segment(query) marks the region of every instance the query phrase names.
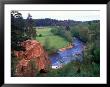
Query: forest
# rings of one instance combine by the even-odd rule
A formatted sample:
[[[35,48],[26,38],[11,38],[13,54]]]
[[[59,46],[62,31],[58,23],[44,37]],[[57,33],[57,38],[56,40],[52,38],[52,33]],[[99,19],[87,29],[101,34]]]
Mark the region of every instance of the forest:
[[[18,77],[16,76],[23,77],[99,77],[100,75],[100,20],[83,21],[67,20],[60,20],[48,18],[42,19],[33,19],[31,15],[32,14],[28,14],[27,19],[24,19],[22,15],[19,11],[11,11],[11,76]]]

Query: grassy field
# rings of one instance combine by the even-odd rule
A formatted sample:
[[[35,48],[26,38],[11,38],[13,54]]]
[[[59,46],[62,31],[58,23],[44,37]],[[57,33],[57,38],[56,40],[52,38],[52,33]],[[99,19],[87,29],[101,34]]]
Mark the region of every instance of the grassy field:
[[[55,35],[52,33],[51,32],[52,27],[44,27],[40,28],[36,27],[36,29],[38,36],[36,38],[36,40],[40,41],[44,46],[45,44],[45,39],[48,38],[50,48],[51,47],[55,47],[53,48],[58,49],[64,47],[68,44],[70,43],[65,39],[57,35]],[[39,36],[40,34],[43,36]]]

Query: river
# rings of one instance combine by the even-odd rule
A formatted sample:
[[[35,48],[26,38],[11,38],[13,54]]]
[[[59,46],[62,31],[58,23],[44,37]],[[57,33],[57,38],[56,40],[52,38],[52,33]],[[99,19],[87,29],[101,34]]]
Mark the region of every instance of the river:
[[[74,37],[73,40],[73,44],[72,42],[73,46],[73,47],[64,51],[59,51],[56,53],[50,56],[49,57],[52,64],[52,68],[54,69],[58,69],[58,68],[62,67],[62,65],[66,64],[72,61],[77,61],[82,62],[83,60],[83,54],[84,46],[85,46],[83,42],[77,38]]]

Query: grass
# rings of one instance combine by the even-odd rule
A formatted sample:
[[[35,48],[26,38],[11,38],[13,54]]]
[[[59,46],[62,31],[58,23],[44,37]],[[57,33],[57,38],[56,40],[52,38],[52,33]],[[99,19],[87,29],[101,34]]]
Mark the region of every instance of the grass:
[[[52,27],[44,27],[41,29],[36,28],[37,33],[38,35],[41,34],[43,35],[41,37],[37,36],[36,39],[36,40],[40,41],[44,46],[45,44],[45,39],[48,38],[49,40],[50,47],[53,47],[57,49],[64,47],[68,44],[70,43],[66,40],[66,39],[61,37],[57,35],[55,35],[52,33],[51,32]]]
[[[48,27],[42,27],[40,30],[39,27],[36,27],[37,34],[42,34],[44,36],[53,35],[50,30],[52,29]]]

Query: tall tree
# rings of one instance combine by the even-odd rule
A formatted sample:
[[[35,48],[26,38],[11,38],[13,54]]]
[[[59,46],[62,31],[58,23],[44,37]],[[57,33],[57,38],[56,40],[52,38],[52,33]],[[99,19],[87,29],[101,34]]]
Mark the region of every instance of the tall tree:
[[[24,30],[24,21],[22,15],[22,14],[17,11],[11,11],[11,48],[17,50],[19,50],[20,49],[19,44],[20,42],[24,40],[24,34],[23,36]]]
[[[25,31],[27,35],[30,39],[35,39],[36,33],[36,31],[34,27],[34,22],[31,15],[29,13],[28,16],[26,20],[26,30]]]
[[[68,31],[70,31],[70,27],[68,25],[64,28]]]

